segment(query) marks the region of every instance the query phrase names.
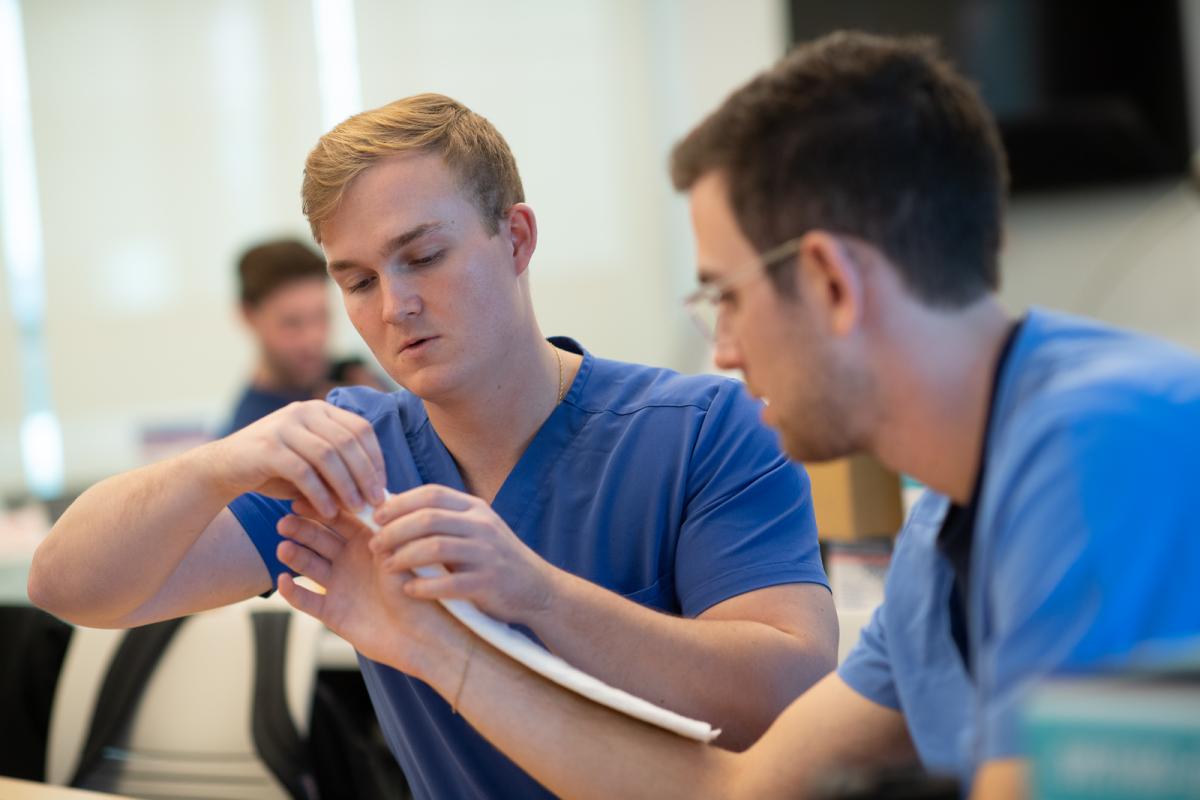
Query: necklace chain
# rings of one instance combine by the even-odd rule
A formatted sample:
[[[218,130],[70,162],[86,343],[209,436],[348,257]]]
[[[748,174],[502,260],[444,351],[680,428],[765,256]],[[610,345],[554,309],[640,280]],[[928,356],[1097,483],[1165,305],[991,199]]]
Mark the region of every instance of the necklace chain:
[[[557,360],[558,368],[558,391],[556,405],[561,403],[565,396],[564,369],[560,349],[552,345]]]

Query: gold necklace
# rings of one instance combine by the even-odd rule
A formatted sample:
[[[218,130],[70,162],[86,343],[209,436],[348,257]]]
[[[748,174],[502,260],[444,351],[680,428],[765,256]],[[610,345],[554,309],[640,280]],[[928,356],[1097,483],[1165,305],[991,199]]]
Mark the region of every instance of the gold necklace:
[[[564,370],[560,351],[557,347],[552,345],[558,364],[558,373],[559,381],[556,405],[561,403],[565,397]]]

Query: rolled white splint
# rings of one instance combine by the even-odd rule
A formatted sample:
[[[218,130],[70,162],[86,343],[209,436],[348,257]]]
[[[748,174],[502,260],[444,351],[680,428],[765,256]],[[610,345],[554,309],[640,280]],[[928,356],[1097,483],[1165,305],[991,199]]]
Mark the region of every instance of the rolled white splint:
[[[705,722],[688,718],[616,688],[574,667],[507,625],[485,614],[470,601],[459,599],[448,599],[439,601],[452,615],[486,642],[528,668],[552,681],[593,701],[640,720],[662,728],[687,738],[705,742],[712,742],[721,732]],[[434,577],[448,573],[442,565],[417,568],[414,573],[423,577]],[[373,533],[379,530],[372,517],[374,509],[368,507],[358,517]]]

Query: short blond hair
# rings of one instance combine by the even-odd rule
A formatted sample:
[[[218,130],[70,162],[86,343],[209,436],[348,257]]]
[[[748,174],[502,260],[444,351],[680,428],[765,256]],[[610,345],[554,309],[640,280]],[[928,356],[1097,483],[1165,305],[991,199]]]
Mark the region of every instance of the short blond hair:
[[[384,158],[403,153],[435,153],[440,155],[480,213],[485,228],[493,235],[511,206],[524,200],[523,188],[514,158],[504,138],[487,119],[445,95],[427,93],[408,97],[350,117],[322,136],[306,159],[302,188],[302,208],[317,242],[321,241],[320,228],[336,211],[348,186],[357,176]]]

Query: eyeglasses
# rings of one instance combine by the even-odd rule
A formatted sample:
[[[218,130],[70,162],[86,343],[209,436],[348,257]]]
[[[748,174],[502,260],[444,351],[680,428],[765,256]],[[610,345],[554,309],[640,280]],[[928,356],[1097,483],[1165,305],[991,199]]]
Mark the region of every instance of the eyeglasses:
[[[782,265],[799,250],[802,237],[795,237],[759,255],[754,262],[736,270],[726,277],[703,285],[684,298],[683,304],[702,334],[712,341],[716,340],[723,305],[732,299],[732,290],[758,276],[768,274]]]

